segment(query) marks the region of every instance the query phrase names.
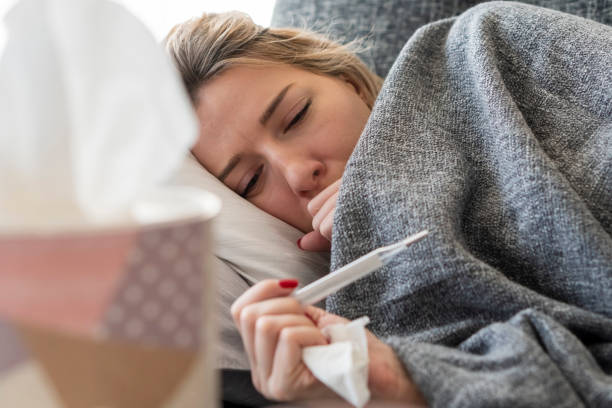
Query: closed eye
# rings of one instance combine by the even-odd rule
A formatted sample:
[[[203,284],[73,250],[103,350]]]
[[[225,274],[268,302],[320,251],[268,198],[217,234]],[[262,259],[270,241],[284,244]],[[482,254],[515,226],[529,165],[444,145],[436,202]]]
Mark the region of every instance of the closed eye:
[[[241,197],[246,198],[249,192],[255,187],[260,176],[262,171],[263,165],[261,165],[257,170],[255,174],[251,179],[244,190],[240,195]]]
[[[286,127],[283,132],[285,133],[289,130],[295,125],[301,121],[301,120],[306,114],[313,100],[309,99],[305,105],[294,117],[291,121]]]

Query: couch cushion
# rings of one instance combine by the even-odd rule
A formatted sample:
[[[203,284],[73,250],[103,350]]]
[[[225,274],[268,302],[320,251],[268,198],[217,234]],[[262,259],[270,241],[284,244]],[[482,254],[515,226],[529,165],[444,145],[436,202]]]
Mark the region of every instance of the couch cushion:
[[[430,22],[454,16],[483,1],[475,0],[317,0],[310,1],[295,0],[277,0],[273,14],[272,27],[294,27],[305,28],[328,34],[334,39],[344,42],[359,38],[365,38],[365,44],[370,47],[358,54],[363,61],[380,76],[385,76],[405,43],[418,28]],[[532,0],[523,2],[566,12],[607,24],[612,25],[612,0],[589,1],[579,0]]]

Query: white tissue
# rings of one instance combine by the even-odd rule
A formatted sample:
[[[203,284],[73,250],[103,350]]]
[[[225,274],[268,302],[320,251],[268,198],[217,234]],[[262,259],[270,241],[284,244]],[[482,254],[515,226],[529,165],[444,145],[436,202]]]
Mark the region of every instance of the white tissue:
[[[323,330],[324,334],[329,337],[331,344],[323,346],[311,346],[303,349],[302,358],[307,367],[311,370],[314,376],[350,403],[356,407],[362,407],[370,400],[370,394],[368,386],[368,369],[369,363],[367,341],[365,326],[371,321],[365,316],[346,324],[339,324],[327,326]]]
[[[197,122],[179,77],[162,48],[141,22],[116,3],[102,0],[22,0],[7,15],[5,21],[8,36],[0,62],[0,227],[66,225],[127,217],[126,206],[139,195],[165,180],[185,157],[197,134]]]

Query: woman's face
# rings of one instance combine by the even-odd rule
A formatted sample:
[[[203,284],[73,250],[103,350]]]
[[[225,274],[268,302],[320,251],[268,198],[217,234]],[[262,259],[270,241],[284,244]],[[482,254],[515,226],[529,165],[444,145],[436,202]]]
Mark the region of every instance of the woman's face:
[[[305,232],[312,231],[312,217],[307,210],[307,203],[329,185],[341,177],[348,159],[353,150],[369,116],[370,110],[353,84],[341,78],[318,75],[289,65],[235,66],[206,83],[198,92],[197,116],[200,122],[200,136],[192,151],[202,165],[233,190],[263,210]]]

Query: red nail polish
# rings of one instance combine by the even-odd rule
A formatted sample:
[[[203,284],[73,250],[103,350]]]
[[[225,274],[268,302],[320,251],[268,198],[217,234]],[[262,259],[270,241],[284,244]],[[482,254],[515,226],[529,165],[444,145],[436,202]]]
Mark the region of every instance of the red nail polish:
[[[301,239],[300,237],[297,241],[297,246],[301,249],[302,249],[301,244],[302,237]]]
[[[278,281],[279,285],[282,288],[294,288],[298,286],[298,280],[294,279],[283,279]]]

